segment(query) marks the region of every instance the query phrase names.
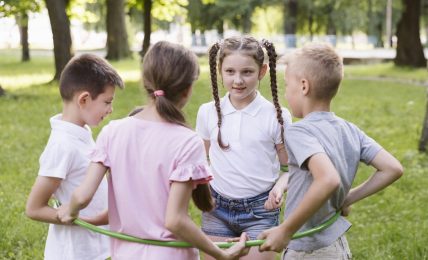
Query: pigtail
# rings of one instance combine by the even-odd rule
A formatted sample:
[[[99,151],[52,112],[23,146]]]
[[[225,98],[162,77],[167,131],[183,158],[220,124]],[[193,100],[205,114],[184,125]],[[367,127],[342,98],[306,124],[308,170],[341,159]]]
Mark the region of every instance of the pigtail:
[[[184,126],[185,127],[190,128],[187,124],[185,117],[182,111],[179,109],[177,107],[172,101],[165,96],[164,95],[158,96],[153,95],[154,97],[154,101],[156,109],[161,117],[167,121],[171,123],[173,123]],[[164,94],[167,95],[167,93]]]
[[[276,111],[278,123],[280,124],[281,130],[281,137],[282,143],[286,143],[284,141],[284,121],[282,115],[282,110],[278,100],[278,92],[277,88],[276,71],[276,62],[277,56],[274,45],[270,42],[268,40],[264,39],[263,41],[262,39],[262,45],[266,48],[269,59],[269,67],[270,73],[271,89],[273,101]]]
[[[218,128],[218,135],[217,140],[219,145],[222,150],[227,150],[231,147],[229,145],[225,145],[222,141],[221,135],[222,113],[221,115],[220,101],[218,93],[217,74],[217,54],[220,48],[220,43],[216,42],[218,43],[213,44],[209,51],[209,57],[210,73],[212,89],[212,92],[215,104],[218,120],[217,124]]]
[[[210,188],[208,184],[200,184],[193,190],[192,194],[192,198],[194,202],[194,203],[201,211],[206,212],[211,211],[214,207],[214,201],[211,194]]]

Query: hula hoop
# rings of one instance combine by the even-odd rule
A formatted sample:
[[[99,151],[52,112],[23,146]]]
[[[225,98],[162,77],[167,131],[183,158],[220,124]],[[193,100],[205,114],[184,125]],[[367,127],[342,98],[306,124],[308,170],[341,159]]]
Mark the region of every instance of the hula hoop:
[[[86,222],[82,220],[77,218],[73,223],[79,226],[98,233],[112,237],[118,239],[126,241],[158,246],[170,247],[187,248],[193,247],[193,245],[189,243],[182,241],[164,241],[145,239],[122,233],[112,231],[104,229]],[[318,226],[308,230],[300,232],[294,234],[291,239],[297,239],[315,234],[327,228],[333,224],[337,220],[340,215],[340,211],[337,211],[333,216]],[[250,240],[245,243],[246,247],[258,246],[262,245],[266,240]],[[235,242],[214,242],[220,248],[229,248],[235,244]],[[55,205],[60,205],[59,201],[54,201]]]

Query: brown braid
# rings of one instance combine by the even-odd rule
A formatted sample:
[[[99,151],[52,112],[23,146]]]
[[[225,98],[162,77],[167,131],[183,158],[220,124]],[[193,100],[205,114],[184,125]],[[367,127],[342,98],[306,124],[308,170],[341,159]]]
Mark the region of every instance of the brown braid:
[[[229,145],[225,145],[222,141],[221,135],[222,113],[221,115],[220,101],[218,93],[217,74],[217,54],[220,48],[220,43],[217,42],[210,48],[209,53],[209,57],[210,73],[212,88],[212,92],[215,104],[218,120],[217,124],[218,128],[218,135],[217,140],[219,145],[221,149],[226,150],[227,150],[231,147]]]
[[[286,143],[284,141],[284,121],[282,115],[282,110],[278,100],[278,92],[277,88],[276,71],[276,60],[277,56],[274,45],[266,39],[262,39],[262,45],[266,48],[269,59],[269,64],[271,85],[271,89],[273,101],[276,111],[278,123],[280,124],[281,130],[281,137],[282,143]]]

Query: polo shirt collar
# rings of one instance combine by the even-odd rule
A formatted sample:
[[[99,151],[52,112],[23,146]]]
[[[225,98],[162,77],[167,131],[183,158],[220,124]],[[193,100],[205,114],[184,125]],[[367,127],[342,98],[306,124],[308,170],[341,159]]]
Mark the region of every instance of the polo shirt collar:
[[[92,137],[92,133],[90,128],[86,124],[83,128],[75,124],[65,121],[62,120],[62,114],[58,114],[50,118],[50,122],[52,130],[57,130],[61,132],[64,132],[72,136],[74,136],[87,143],[91,143]]]
[[[305,116],[306,119],[309,120],[313,120],[330,119],[334,119],[335,117],[335,113],[330,111],[313,111]]]
[[[239,111],[255,117],[258,112],[261,109],[264,99],[259,92],[257,90],[257,94],[254,100],[248,105],[243,109]],[[226,115],[231,114],[237,111],[238,111],[231,103],[229,97],[230,93],[229,92],[222,98],[221,102],[221,106],[222,114],[226,116]]]

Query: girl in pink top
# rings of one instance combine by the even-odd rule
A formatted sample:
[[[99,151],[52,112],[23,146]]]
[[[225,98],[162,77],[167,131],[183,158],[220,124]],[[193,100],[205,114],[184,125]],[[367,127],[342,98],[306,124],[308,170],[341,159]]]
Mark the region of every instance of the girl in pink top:
[[[78,215],[79,211],[89,203],[104,175],[108,170],[109,220],[111,230],[147,239],[171,241],[179,239],[189,242],[206,253],[218,259],[234,259],[249,252],[245,247],[246,234],[242,235],[239,242],[229,250],[220,250],[195,224],[187,212],[191,196],[199,210],[208,211],[213,208],[208,182],[212,177],[207,164],[203,143],[196,133],[187,126],[181,110],[191,95],[193,82],[198,78],[199,70],[196,56],[190,51],[179,45],[166,42],[158,42],[150,49],[144,58],[143,69],[144,86],[150,98],[147,106],[133,116],[109,122],[98,136],[96,148],[91,158],[92,162],[88,170],[87,178],[74,192],[69,205],[65,205],[58,210],[58,217],[64,223],[71,223]],[[174,248],[155,246],[129,242],[111,238],[111,259],[200,259],[196,248]]]

